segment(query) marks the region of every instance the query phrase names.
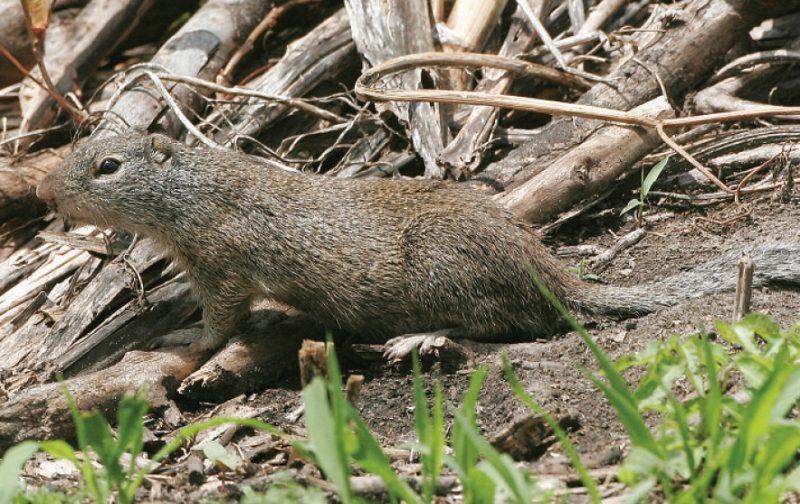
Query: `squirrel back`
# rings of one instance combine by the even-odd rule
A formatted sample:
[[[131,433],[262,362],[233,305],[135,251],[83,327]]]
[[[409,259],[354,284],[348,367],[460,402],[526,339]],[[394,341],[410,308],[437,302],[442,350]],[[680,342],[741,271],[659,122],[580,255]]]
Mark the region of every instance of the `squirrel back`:
[[[526,264],[530,265],[548,288],[570,308],[596,313],[621,316],[645,313],[690,298],[732,288],[735,277],[736,252],[661,281],[637,287],[617,287],[583,283],[567,272],[531,231],[482,194],[454,183],[435,181],[371,179],[341,179],[293,172],[247,154],[184,146],[161,135],[120,137],[89,142],[78,148],[38,187],[37,194],[71,219],[135,232],[153,238],[186,270],[203,307],[208,346],[219,346],[233,330],[237,308],[256,295],[265,295],[309,313],[333,328],[342,329],[367,340],[384,340],[400,334],[455,328],[469,338],[492,340],[549,336],[560,326],[559,316],[531,280]],[[800,281],[800,267],[794,259],[800,246],[778,244],[753,250],[758,282]]]

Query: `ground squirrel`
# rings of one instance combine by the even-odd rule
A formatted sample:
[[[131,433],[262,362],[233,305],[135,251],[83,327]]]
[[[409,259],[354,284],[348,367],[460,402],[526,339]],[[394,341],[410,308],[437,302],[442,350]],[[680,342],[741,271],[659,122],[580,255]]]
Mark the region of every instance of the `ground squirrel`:
[[[232,333],[240,308],[255,295],[264,295],[308,313],[329,326],[369,341],[385,341],[394,336],[448,329],[465,338],[493,341],[549,336],[560,326],[558,315],[531,280],[525,264],[530,263],[546,286],[568,307],[585,312],[615,315],[644,314],[686,299],[734,288],[737,251],[661,281],[632,288],[582,283],[553,258],[531,230],[515,220],[488,197],[454,183],[427,180],[341,179],[282,170],[248,154],[187,147],[157,133],[149,136],[126,136],[87,142],[67,157],[38,187],[37,194],[71,220],[131,231],[153,238],[186,271],[203,308],[204,336],[193,344],[206,348],[220,347]],[[796,282],[800,280],[799,246],[778,244],[750,249],[756,264],[756,284],[777,281]]]

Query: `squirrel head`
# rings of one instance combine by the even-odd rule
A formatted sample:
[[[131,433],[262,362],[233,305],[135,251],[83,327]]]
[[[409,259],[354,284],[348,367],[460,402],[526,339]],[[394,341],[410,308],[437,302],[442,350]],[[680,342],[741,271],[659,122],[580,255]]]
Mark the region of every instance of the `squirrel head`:
[[[180,199],[180,193],[191,187],[190,175],[174,157],[184,149],[182,145],[160,134],[144,135],[137,134],[92,141],[83,144],[65,158],[61,165],[51,172],[37,187],[37,196],[70,220],[102,226],[126,229],[130,231],[149,230],[173,216],[167,214],[172,210],[179,210],[176,201]]]

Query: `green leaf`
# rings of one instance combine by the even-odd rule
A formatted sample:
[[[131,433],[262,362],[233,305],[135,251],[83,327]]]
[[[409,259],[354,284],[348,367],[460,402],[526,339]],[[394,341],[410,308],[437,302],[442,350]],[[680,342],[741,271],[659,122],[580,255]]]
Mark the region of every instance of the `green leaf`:
[[[619,215],[623,215],[626,213],[630,212],[630,211],[640,207],[641,203],[640,200],[636,199],[631,199],[622,210],[621,210]]]
[[[242,461],[237,455],[230,453],[218,442],[213,440],[209,440],[203,444],[202,450],[205,456],[216,464],[221,464],[234,471],[240,465]]]
[[[350,484],[348,463],[343,441],[344,421],[337,422],[328,400],[328,388],[321,377],[315,377],[303,392],[304,416],[310,444],[320,468],[334,485],[342,501],[346,503],[353,502],[353,496]]]
[[[647,175],[644,179],[642,183],[642,201],[646,198],[649,193],[651,188],[658,178],[667,164],[669,159],[669,156],[663,159],[651,168]]]
[[[117,416],[118,448],[118,456],[125,452],[131,454],[132,461],[141,453],[143,445],[144,419],[149,407],[143,391],[137,394],[124,396],[119,406]]]
[[[3,455],[2,461],[0,461],[0,503],[11,502],[14,496],[20,492],[19,476],[23,466],[39,449],[39,443],[32,441],[23,441],[7,450]]]
[[[470,493],[470,502],[465,504],[495,504],[496,491],[497,487],[494,482],[493,478],[484,472],[480,466],[474,466],[469,471],[466,479],[469,481]]]
[[[388,458],[360,415],[351,405],[347,404],[348,412],[348,418],[355,426],[354,431],[357,442],[356,449],[350,453],[354,460],[367,471],[376,475],[383,480],[392,496],[400,499],[410,504],[418,504],[422,502],[408,484],[397,476]]]
[[[773,418],[775,404],[777,403],[784,385],[790,380],[794,367],[788,363],[788,352],[785,345],[776,357],[774,371],[759,389],[755,390],[751,400],[744,411],[739,432],[726,467],[729,478],[736,475],[750,459],[756,447],[759,440],[769,427]]]
[[[80,463],[72,446],[62,440],[49,440],[41,442],[41,449],[43,450],[55,458],[67,460],[71,462],[80,470]]]
[[[97,454],[101,461],[106,471],[106,476],[112,484],[118,484],[122,482],[124,476],[119,461],[117,445],[110,428],[104,417],[96,411],[90,413],[82,415],[85,426],[86,441]]]

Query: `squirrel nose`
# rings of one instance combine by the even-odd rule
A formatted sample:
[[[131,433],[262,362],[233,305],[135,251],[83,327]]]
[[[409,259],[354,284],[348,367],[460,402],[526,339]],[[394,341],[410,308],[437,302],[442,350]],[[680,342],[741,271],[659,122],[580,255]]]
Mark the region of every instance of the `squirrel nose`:
[[[49,177],[47,177],[39,183],[36,190],[36,194],[38,198],[47,204],[51,208],[55,206],[55,199]]]

